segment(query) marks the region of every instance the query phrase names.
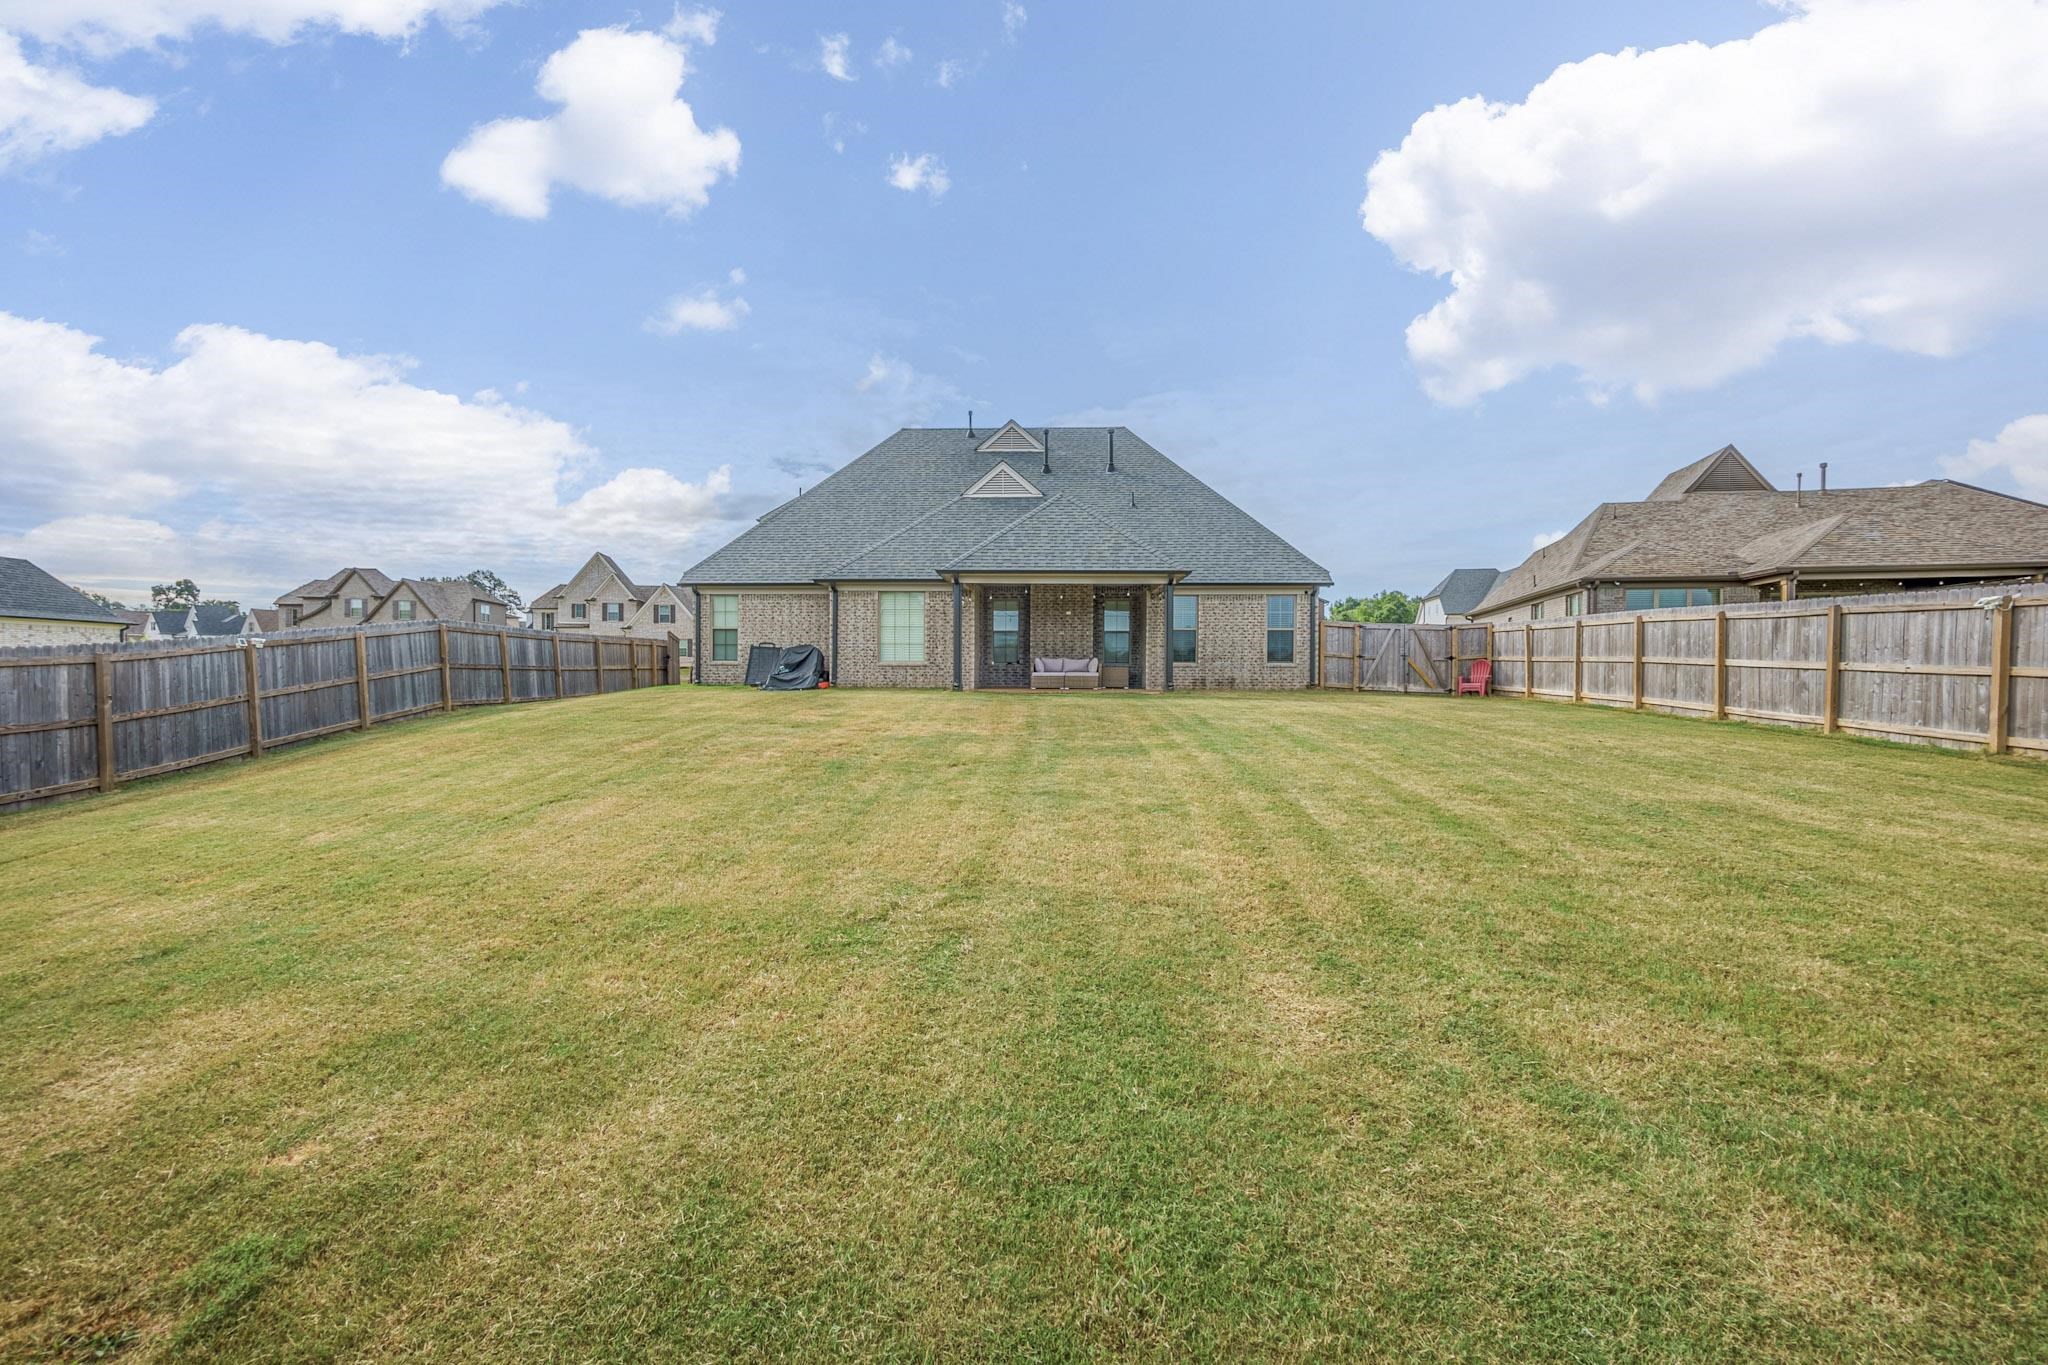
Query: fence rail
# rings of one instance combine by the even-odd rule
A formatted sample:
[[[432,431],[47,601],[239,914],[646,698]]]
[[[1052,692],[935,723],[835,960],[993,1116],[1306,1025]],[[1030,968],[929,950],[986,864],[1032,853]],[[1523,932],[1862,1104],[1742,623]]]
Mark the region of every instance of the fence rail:
[[[69,646],[0,650],[0,809],[237,757],[255,757],[284,744],[439,710],[592,695],[674,681],[678,661],[666,642],[443,623],[288,632],[248,643]]]
[[[1719,608],[1693,608],[1454,629],[1486,635],[1458,652],[1491,659],[1494,690],[1512,695],[1775,723],[1990,751],[2048,754],[2048,584],[2007,589],[1976,589]]]

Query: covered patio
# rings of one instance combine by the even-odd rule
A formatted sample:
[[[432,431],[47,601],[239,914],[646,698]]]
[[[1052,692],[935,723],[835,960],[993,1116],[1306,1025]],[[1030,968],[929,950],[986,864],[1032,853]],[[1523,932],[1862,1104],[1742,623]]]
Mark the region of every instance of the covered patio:
[[[1167,636],[1178,572],[1067,574],[989,571],[950,573],[954,598],[952,657],[954,690],[1169,690],[1172,686],[1172,661]],[[1059,669],[1060,660],[1095,664],[1094,668]]]

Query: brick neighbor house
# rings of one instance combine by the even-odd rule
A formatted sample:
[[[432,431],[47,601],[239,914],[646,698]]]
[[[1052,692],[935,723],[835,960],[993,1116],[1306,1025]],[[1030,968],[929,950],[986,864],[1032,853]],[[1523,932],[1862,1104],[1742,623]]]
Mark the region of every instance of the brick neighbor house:
[[[609,555],[596,552],[572,578],[529,601],[528,610],[536,628],[669,641],[682,659],[689,659],[694,628],[688,594],[669,584],[635,584]]]
[[[1035,658],[1099,659],[1104,685],[1159,690],[1178,687],[1301,688],[1312,683],[1319,590],[1332,581],[1323,568],[1125,428],[1024,429],[1012,421],[993,433],[972,428],[902,429],[813,488],[762,516],[756,525],[685,573],[680,583],[693,597],[698,682],[740,683],[751,644],[816,645],[838,685],[972,688],[1029,687]]]
[[[1889,592],[2048,575],[2048,506],[1941,478],[1897,487],[1833,488],[1810,489],[1778,490],[1732,444],[1671,473],[1643,501],[1602,503],[1559,541],[1536,550],[1521,564],[1500,574],[1470,615],[1473,621],[1507,623],[1617,611]]]
[[[504,600],[461,579],[394,579],[374,568],[349,567],[325,578],[311,581],[276,599],[274,630],[341,627],[432,620],[497,625],[511,624],[512,608]]]
[[[73,589],[25,558],[0,557],[0,646],[40,646],[120,642],[129,626],[128,620]]]

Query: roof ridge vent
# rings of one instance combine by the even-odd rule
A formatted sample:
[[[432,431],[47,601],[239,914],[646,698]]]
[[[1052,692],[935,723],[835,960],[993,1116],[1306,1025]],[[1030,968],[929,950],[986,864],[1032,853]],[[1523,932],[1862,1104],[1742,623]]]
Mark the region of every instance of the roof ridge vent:
[[[967,489],[962,496],[968,498],[1036,498],[1044,496],[1040,490],[1018,473],[1006,462],[1000,462]]]

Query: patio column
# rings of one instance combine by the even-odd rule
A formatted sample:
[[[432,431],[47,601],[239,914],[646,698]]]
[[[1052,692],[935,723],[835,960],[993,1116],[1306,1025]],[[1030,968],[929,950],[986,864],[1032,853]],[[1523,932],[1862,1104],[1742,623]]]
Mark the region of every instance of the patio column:
[[[691,589],[693,622],[692,639],[692,684],[698,685],[703,683],[704,663],[701,649],[702,629],[702,592],[693,585]],[[598,682],[602,682],[600,669]],[[559,652],[559,642],[555,647]],[[593,645],[594,651],[600,647]]]
[[[829,638],[828,643],[828,675],[836,686],[838,680],[837,659],[839,640],[839,592],[836,582],[828,585]]]
[[[1174,618],[1174,585],[1170,578],[1164,586],[1164,620],[1162,624],[1166,648],[1164,654],[1163,691],[1174,691],[1174,672],[1172,623]]]
[[[962,662],[962,606],[963,596],[961,581],[955,576],[952,585],[952,690],[958,691],[962,690],[963,673]]]

